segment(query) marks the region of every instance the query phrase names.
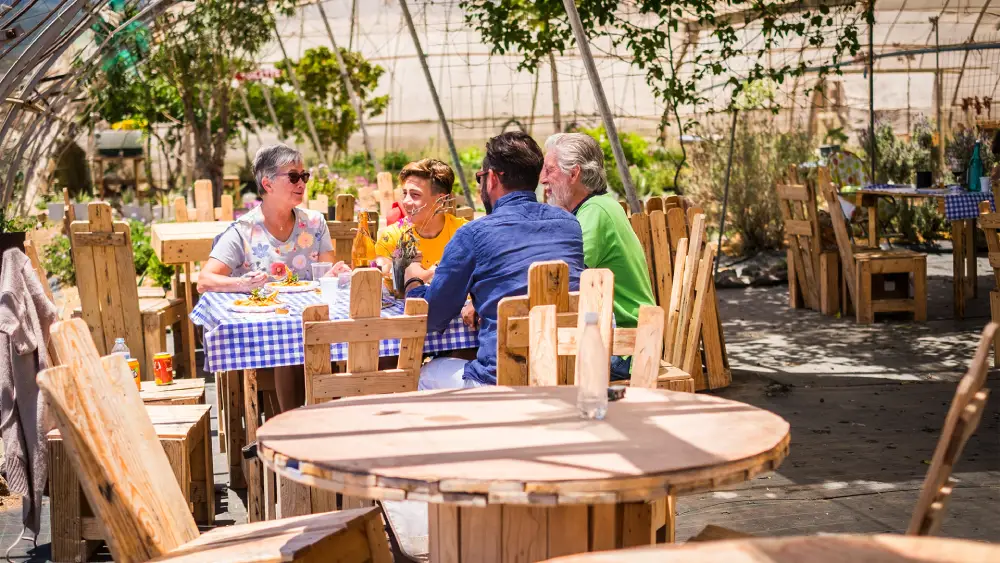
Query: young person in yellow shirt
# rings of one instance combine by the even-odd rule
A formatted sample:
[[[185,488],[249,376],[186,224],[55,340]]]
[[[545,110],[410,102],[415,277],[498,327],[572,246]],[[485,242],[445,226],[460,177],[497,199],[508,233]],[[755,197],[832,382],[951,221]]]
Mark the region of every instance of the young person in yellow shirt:
[[[440,160],[429,158],[407,164],[399,174],[399,180],[402,187],[402,197],[401,204],[407,215],[401,224],[391,225],[384,229],[376,242],[376,261],[385,274],[391,268],[392,256],[406,228],[412,228],[414,238],[421,255],[421,266],[428,270],[433,269],[441,260],[445,247],[458,229],[467,222],[443,210],[446,200],[451,195],[455,177],[451,167]]]

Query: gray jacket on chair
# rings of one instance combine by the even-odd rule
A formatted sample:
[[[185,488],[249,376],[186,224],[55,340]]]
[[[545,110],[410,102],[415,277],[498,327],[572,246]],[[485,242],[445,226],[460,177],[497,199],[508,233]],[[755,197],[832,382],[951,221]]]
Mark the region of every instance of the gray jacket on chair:
[[[23,496],[23,523],[37,535],[40,528],[40,513],[47,476],[46,434],[52,427],[45,412],[44,403],[35,379],[38,372],[52,365],[47,348],[50,325],[58,319],[55,306],[47,297],[42,284],[32,267],[29,259],[20,249],[9,249],[3,253],[0,275],[0,433],[4,446],[4,467],[9,487],[12,492]]]

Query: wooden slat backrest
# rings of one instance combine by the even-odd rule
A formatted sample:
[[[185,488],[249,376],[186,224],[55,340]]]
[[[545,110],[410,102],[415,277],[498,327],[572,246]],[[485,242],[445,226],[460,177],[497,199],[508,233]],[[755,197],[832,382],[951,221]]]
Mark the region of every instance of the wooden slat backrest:
[[[88,207],[89,221],[75,221],[71,226],[72,252],[81,302],[82,318],[86,323],[101,354],[109,353],[117,337],[124,337],[132,355],[142,365],[146,365],[138,293],[129,226],[124,222],[113,222],[110,205],[103,202],[91,202]]]
[[[197,221],[211,221],[215,220],[214,211],[214,203],[213,188],[211,180],[204,179],[194,181],[194,196]]]
[[[527,320],[531,308],[541,305],[556,305],[558,313],[576,313],[579,293],[569,293],[569,267],[565,262],[559,261],[533,263],[529,268],[528,296],[507,297],[501,300],[498,306],[497,345],[497,379],[499,385],[524,386],[529,384],[529,362],[527,342],[513,346],[509,343],[512,321],[516,319]],[[560,366],[560,371],[567,378],[571,377],[572,361]],[[527,335],[527,324],[523,326]]]
[[[24,244],[25,252],[29,259],[33,269],[38,277],[43,286],[46,295],[50,301],[54,301],[53,294],[48,282],[48,276],[39,258],[35,242],[29,237]]]
[[[968,371],[959,382],[948,413],[916,506],[907,531],[908,535],[936,535],[939,531],[954,482],[950,478],[953,469],[967,441],[977,428],[989,393],[984,387],[987,375],[987,361],[990,348],[999,327],[996,323],[989,323],[983,332],[974,357]]]
[[[980,209],[981,213],[978,219],[978,223],[984,232],[988,248],[988,256],[991,267],[994,271],[995,282],[997,290],[1000,290],[1000,212],[995,212],[991,211],[988,200],[980,203]]]
[[[845,279],[852,302],[857,303],[856,272],[856,266],[853,248],[846,219],[841,209],[836,190],[830,179],[829,170],[824,167],[819,167],[817,173],[817,185],[828,205],[843,270]]]
[[[54,415],[66,449],[79,476],[79,482],[100,525],[114,560],[120,562],[141,562],[160,556],[197,537],[199,532],[167,457],[144,407],[125,360],[119,356],[101,358],[83,320],[76,319],[55,324],[52,329],[52,341],[64,365],[46,370],[39,374],[37,380]]]
[[[655,196],[651,196],[645,203],[645,213],[650,214],[654,211],[663,211],[664,207],[664,203],[662,197]]]
[[[466,219],[467,221],[471,221],[475,219],[475,211],[472,207],[461,206],[456,209],[455,215],[459,218]]]
[[[222,221],[234,221],[234,209],[233,196],[230,194],[223,194],[220,199],[220,207],[215,208],[215,220]]]
[[[633,356],[631,385],[656,389],[661,363],[664,320],[663,308],[655,306],[640,306],[638,327],[634,329],[612,328],[614,285],[614,276],[609,269],[593,269],[582,272],[577,313],[558,313],[555,305],[541,305],[530,309],[529,316],[529,379],[530,385],[559,385],[572,383],[561,376],[559,365],[560,356],[574,356],[576,361],[575,373],[579,373],[584,367],[578,354],[578,343],[584,327],[584,315],[588,312],[597,312],[602,340],[607,349],[606,354]],[[576,316],[576,326],[567,326]]]
[[[664,336],[663,357],[665,361],[693,375],[701,373],[701,362],[700,347],[703,325],[706,320],[706,314],[711,312],[709,305],[714,298],[712,274],[716,249],[715,244],[705,243],[706,226],[704,214],[696,214],[691,229],[691,239],[680,239],[675,257],[671,297],[666,311],[666,325]]]
[[[784,222],[785,236],[793,261],[794,270],[808,307],[818,310],[820,298],[819,293],[819,226],[815,196],[807,185],[780,185],[776,186],[779,208]]]
[[[655,210],[648,214],[644,213],[634,214],[629,217],[631,225],[644,250],[647,262],[647,268],[651,277],[653,294],[656,303],[662,305],[669,302],[673,274],[670,242],[666,216],[662,210]]]
[[[355,269],[351,277],[350,320],[329,320],[328,305],[312,305],[303,311],[303,330],[305,349],[304,366],[307,404],[313,404],[341,397],[417,390],[424,341],[427,330],[427,302],[421,299],[407,299],[402,317],[381,318],[381,297],[382,277],[378,270],[369,268]],[[379,370],[379,340],[401,339],[400,353],[396,369]],[[331,365],[331,343],[348,342],[347,372],[334,374]]]
[[[359,224],[355,217],[355,199],[353,195],[347,194],[338,194],[334,220],[327,221],[335,254],[335,260],[350,263],[353,241]],[[369,233],[376,241],[378,230],[378,212],[368,212]]]
[[[393,203],[395,199],[394,188],[394,182],[392,174],[388,172],[380,172],[377,176],[379,211],[383,217],[388,217]]]

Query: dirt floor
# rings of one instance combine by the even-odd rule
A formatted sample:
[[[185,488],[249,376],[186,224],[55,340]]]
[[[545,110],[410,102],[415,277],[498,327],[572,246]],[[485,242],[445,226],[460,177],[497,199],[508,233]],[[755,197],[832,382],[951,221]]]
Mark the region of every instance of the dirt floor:
[[[776,412],[792,423],[791,453],[778,470],[731,489],[681,498],[678,502],[677,535],[682,542],[711,522],[758,535],[900,532],[905,531],[957,381],[967,366],[989,314],[988,295],[993,286],[992,273],[985,259],[979,259],[979,297],[968,303],[964,321],[952,319],[951,254],[943,253],[929,256],[929,322],[919,325],[903,320],[882,321],[872,326],[858,326],[852,320],[828,318],[812,311],[787,309],[787,286],[718,291],[734,382],[717,394]],[[958,481],[943,529],[944,536],[1000,541],[1000,397],[992,397],[978,431],[969,442],[954,474]],[[243,498],[227,487],[224,457],[215,455],[219,524],[246,521]],[[47,561],[50,535],[46,505],[37,549],[26,541],[11,551],[14,560]],[[20,508],[0,512],[0,547],[6,549],[20,532]],[[214,405],[214,384],[209,376],[209,401]],[[995,386],[1000,380],[994,372],[989,383]]]

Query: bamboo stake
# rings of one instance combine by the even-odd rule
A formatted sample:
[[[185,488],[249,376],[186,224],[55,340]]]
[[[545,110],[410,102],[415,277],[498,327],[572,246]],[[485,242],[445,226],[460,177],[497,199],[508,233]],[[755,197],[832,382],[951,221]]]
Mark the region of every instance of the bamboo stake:
[[[288,63],[288,74],[293,84],[297,98],[299,102],[307,124],[313,145],[319,159],[322,160],[325,154],[319,141],[317,133],[309,109],[307,101],[302,96],[302,90],[294,69],[293,62],[288,56],[279,31],[275,22],[273,26],[276,38],[284,60]]]
[[[575,4],[574,0],[563,0],[564,5],[582,58],[590,80],[595,98],[615,157],[618,170],[625,190],[625,194],[632,212],[637,213],[644,211],[637,197],[634,186],[612,114],[603,89],[591,52],[588,40]]]
[[[364,108],[360,99],[355,90],[348,74],[345,62],[341,55],[321,1],[317,0],[316,5],[319,10],[322,19],[338,64],[341,77],[347,91],[352,104],[356,112],[359,125],[362,134],[364,146],[376,173],[381,172],[381,167],[377,159],[369,138],[368,132],[364,120]]]
[[[447,141],[455,169],[462,186],[468,205],[474,206],[474,201],[466,178],[464,174],[456,147],[435,86],[409,10],[405,0],[399,0],[403,15],[408,27],[430,91]]]

